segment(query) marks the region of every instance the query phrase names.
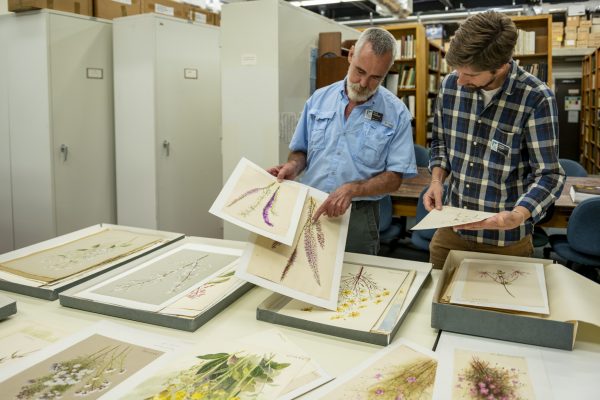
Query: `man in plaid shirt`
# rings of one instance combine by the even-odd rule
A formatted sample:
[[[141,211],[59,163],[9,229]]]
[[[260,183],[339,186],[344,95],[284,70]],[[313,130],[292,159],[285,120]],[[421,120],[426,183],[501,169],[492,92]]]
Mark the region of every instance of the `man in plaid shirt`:
[[[437,230],[430,245],[430,260],[436,268],[442,268],[448,253],[451,249],[531,257],[533,253],[532,237],[533,225],[540,220],[562,191],[565,177],[558,160],[558,122],[556,101],[553,93],[547,85],[518,66],[512,57],[518,34],[515,25],[508,16],[495,12],[485,12],[471,17],[464,22],[457,31],[446,56],[446,62],[456,70],[445,78],[437,98],[434,118],[430,166],[432,177],[430,186],[424,195],[424,204],[427,210],[442,209],[443,183],[448,178],[447,203],[455,207],[497,213],[484,221]]]

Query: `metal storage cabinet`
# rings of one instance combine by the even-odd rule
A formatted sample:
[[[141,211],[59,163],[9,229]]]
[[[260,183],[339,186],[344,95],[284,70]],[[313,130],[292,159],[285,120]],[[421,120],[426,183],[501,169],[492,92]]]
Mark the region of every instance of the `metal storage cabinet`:
[[[10,155],[10,186],[12,190],[13,247],[18,248],[101,222],[115,222],[116,214],[112,85],[112,35],[110,21],[98,21],[88,17],[48,10],[41,10],[37,12],[1,15],[2,37],[0,52],[2,59],[3,91],[0,112],[2,116],[2,141],[8,132]],[[0,181],[4,189],[6,163],[3,159]]]
[[[207,212],[221,188],[222,162],[220,137],[221,133],[219,28],[202,24],[194,24],[174,18],[152,14],[143,14],[113,20],[113,32],[115,87],[115,114],[117,189],[117,215],[119,224],[180,232],[191,235],[222,238],[222,221]]]

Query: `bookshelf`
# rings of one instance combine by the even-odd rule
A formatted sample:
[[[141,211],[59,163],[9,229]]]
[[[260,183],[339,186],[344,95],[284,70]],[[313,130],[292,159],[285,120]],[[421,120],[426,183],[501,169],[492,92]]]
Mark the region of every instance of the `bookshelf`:
[[[519,31],[529,33],[525,35],[520,35],[515,53],[513,58],[518,61],[521,67],[537,76],[551,86],[552,80],[552,17],[548,14],[533,16],[512,16],[511,18]]]
[[[391,91],[397,93],[398,97],[403,100],[413,115],[413,139],[416,144],[427,146],[429,142],[428,133],[432,120],[433,105],[443,77],[447,72],[444,60],[445,53],[439,46],[427,40],[424,26],[419,23],[411,23],[382,26],[387,30],[399,41],[400,55],[390,71],[386,85]]]
[[[596,49],[594,52],[586,56],[582,64],[582,105],[581,126],[579,136],[580,162],[589,173],[594,174],[600,173],[600,125],[598,115],[600,108],[600,88],[598,84],[597,75],[600,69],[600,49]]]

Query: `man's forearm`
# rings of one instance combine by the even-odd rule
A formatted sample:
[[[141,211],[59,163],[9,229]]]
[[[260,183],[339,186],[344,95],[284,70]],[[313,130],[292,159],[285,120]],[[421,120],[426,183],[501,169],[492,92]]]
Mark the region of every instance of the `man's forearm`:
[[[439,182],[442,185],[447,176],[447,171],[440,167],[434,167],[431,172],[431,183]]]
[[[398,189],[402,182],[402,174],[390,171],[385,171],[367,180],[356,181],[345,184],[351,192],[353,198],[356,197],[367,197],[390,193]]]
[[[307,157],[305,152],[300,151],[293,151],[295,152],[290,152],[288,156],[288,163],[291,163],[295,164],[296,172],[297,170],[297,175],[299,174],[305,169],[306,165],[306,161]]]

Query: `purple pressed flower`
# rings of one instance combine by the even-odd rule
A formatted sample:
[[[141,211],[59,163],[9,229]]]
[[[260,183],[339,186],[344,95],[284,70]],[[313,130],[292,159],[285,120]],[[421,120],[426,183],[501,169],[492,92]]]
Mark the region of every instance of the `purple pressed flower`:
[[[263,209],[262,214],[264,222],[269,226],[273,226],[269,219],[269,213],[272,209],[272,208],[280,187],[278,187],[273,194]]]
[[[321,248],[323,249],[325,245],[325,237],[323,232],[322,225],[320,220],[317,220],[314,224],[316,229],[317,235],[317,240]]]
[[[489,393],[489,389],[485,388],[486,387],[481,387],[480,389],[480,393],[486,395]]]
[[[385,393],[383,389],[380,388],[376,390],[375,393],[377,395],[381,395]]]
[[[264,187],[260,187],[251,189],[245,192],[236,198],[228,204],[227,203],[227,207],[229,207],[246,197],[257,192],[268,189],[271,186],[276,182],[274,182]]]
[[[291,266],[295,261],[297,254],[297,249],[296,247],[290,256],[286,265],[282,273],[280,280],[283,280],[286,276]]]
[[[416,377],[409,377],[405,380],[409,383],[413,383],[416,382],[417,378],[416,380]]]
[[[374,376],[375,378],[375,379],[379,380],[384,376],[380,373],[378,373]]]
[[[483,382],[479,382],[478,385],[480,388],[485,388],[486,386],[487,385]]]

